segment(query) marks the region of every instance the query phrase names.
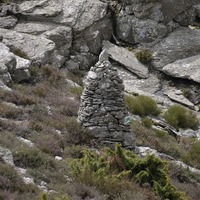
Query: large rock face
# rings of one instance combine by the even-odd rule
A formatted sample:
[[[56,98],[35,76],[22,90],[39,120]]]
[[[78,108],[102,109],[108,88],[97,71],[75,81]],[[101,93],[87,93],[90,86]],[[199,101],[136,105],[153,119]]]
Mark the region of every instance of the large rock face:
[[[124,119],[128,114],[125,107],[124,97],[123,93],[124,87],[122,81],[119,77],[115,68],[107,60],[102,62],[98,62],[94,67],[92,67],[87,76],[85,83],[85,88],[81,98],[81,102],[78,119],[83,126],[91,129],[94,134],[94,136],[102,141],[106,144],[111,144],[119,142],[125,147],[130,148],[134,148],[135,144],[135,140],[133,135],[130,131],[130,126],[124,124]]]
[[[79,31],[83,30],[87,27],[91,26],[94,22],[99,20],[105,16],[107,12],[107,4],[102,2],[98,0],[65,0],[67,1],[59,0],[42,0],[36,1],[30,0],[32,1],[26,1],[20,4],[19,6],[19,10],[18,12],[26,16],[31,19],[37,19],[51,21],[58,23],[64,24],[64,25],[72,27],[75,31]]]
[[[141,78],[147,78],[149,73],[148,68],[138,61],[136,57],[135,58],[135,54],[122,47],[119,47],[113,44],[108,41],[104,41],[103,44],[103,49],[105,49],[108,53],[109,57],[116,61],[122,65],[129,71]]]
[[[200,31],[198,30],[194,30],[187,28],[179,28],[171,34],[165,39],[156,45],[153,49],[154,53],[153,58],[154,56],[153,64],[157,69],[161,69],[166,65],[170,63],[172,63],[179,59],[183,59],[200,53]]]
[[[144,43],[148,43],[155,42],[163,38],[168,34],[172,32],[173,30],[179,26],[187,26],[192,23],[195,19],[196,13],[198,9],[195,6],[196,1],[180,0],[162,0],[158,1],[146,0],[136,0],[138,1],[131,0],[123,1],[123,5],[121,10],[116,18],[116,25],[117,23],[116,31],[118,36],[123,40],[130,43],[134,44],[135,42]]]

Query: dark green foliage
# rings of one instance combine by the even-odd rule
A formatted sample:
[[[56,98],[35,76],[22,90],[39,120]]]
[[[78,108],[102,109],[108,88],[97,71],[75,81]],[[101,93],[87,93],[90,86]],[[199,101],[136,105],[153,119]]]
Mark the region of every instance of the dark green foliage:
[[[151,98],[147,96],[141,95],[135,97],[131,96],[127,96],[125,97],[126,105],[127,106],[129,111],[133,114],[143,116],[151,115],[156,116],[160,113],[160,111],[157,106],[156,102]]]
[[[195,113],[190,110],[185,108],[182,106],[176,105],[172,105],[174,106],[169,107],[167,111],[164,113],[164,117],[167,122],[171,125],[178,130],[180,128],[190,128],[195,130],[197,129],[199,125],[199,121]]]
[[[149,155],[144,158],[140,158],[136,156],[133,152],[122,149],[120,145],[116,145],[115,151],[113,151],[107,148],[103,150],[98,155],[96,152],[87,150],[83,153],[83,157],[80,159],[76,159],[72,161],[71,166],[73,174],[80,180],[84,182],[92,184],[101,189],[106,189],[101,187],[109,180],[109,184],[115,184],[126,179],[127,183],[127,187],[134,180],[138,182],[141,185],[148,184],[156,194],[160,196],[164,199],[168,198],[171,200],[183,200],[187,199],[183,193],[176,191],[175,187],[171,184],[169,178],[169,174],[166,162],[165,162],[158,158],[153,155]],[[120,194],[120,189],[118,187],[119,191]]]
[[[142,49],[144,50],[141,50],[135,53],[137,59],[141,62],[145,64],[149,63],[150,61],[151,63],[152,58],[152,54],[150,50],[146,49]]]

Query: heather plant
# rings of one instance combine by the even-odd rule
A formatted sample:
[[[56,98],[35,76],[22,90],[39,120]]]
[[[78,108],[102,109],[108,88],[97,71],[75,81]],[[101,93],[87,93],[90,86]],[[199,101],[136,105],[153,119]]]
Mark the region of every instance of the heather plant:
[[[199,124],[199,120],[194,112],[190,110],[185,108],[182,106],[176,105],[172,105],[172,106],[168,108],[168,110],[164,113],[164,117],[167,122],[171,125],[178,130],[180,128],[187,129],[185,128],[190,128],[195,130],[198,129]]]
[[[16,148],[12,150],[13,157],[15,165],[19,167],[26,168],[38,168],[43,166],[49,168],[55,167],[54,166],[55,164],[53,159],[49,156],[48,155],[43,153],[37,149],[33,148],[23,147],[16,147]]]
[[[35,193],[37,190],[36,186],[35,186],[31,184],[25,184],[23,181],[22,177],[15,171],[14,167],[8,164],[2,163],[0,163],[0,195],[1,193],[1,191],[9,191],[13,193],[16,192],[20,193],[29,192]],[[1,200],[1,195],[0,197]]]
[[[12,119],[21,118],[22,114],[23,114],[23,110],[22,109],[17,107],[14,105],[7,104],[5,103],[1,103],[0,101],[0,117],[2,117]]]
[[[96,152],[89,150],[85,151],[82,158],[73,160],[71,164],[71,168],[74,175],[81,181],[92,184],[99,188],[103,190],[108,189],[103,187],[108,186],[108,181],[112,186],[120,181],[125,181],[127,182],[126,186],[131,185],[133,179],[141,185],[147,184],[151,187],[155,194],[160,196],[161,199],[180,200],[185,200],[187,199],[184,193],[177,191],[175,187],[170,183],[169,172],[168,173],[167,163],[158,158],[153,155],[148,155],[144,158],[140,158],[136,156],[133,152],[122,149],[120,145],[116,145],[115,150],[107,149],[102,150],[98,155]],[[120,188],[117,193],[121,193]]]
[[[200,169],[200,155],[199,157],[200,153],[200,141],[195,141],[197,142],[194,142],[191,146],[189,150],[183,159],[185,162],[190,164],[192,163],[195,167]]]
[[[160,112],[160,111],[157,106],[157,103],[151,98],[147,96],[141,95],[137,96],[134,96],[136,97],[130,96],[126,96],[125,99],[126,105],[128,109],[132,114],[139,115],[143,117],[149,115],[157,116]]]
[[[70,92],[75,98],[80,99],[81,96],[83,91],[83,89],[84,88],[75,86],[70,88]]]

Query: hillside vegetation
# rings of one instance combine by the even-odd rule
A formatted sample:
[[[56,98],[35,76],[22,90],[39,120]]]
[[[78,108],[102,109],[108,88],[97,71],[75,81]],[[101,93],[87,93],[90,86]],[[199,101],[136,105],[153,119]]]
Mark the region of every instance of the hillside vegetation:
[[[31,70],[32,78],[30,83],[15,84],[11,85],[13,92],[5,91],[1,91],[0,95],[1,99],[1,119],[0,146],[5,149],[10,149],[12,153],[15,167],[5,163],[3,158],[0,159],[0,176],[1,182],[0,187],[1,195],[1,199],[43,199],[113,199],[137,199],[141,200],[152,199],[188,199],[185,194],[178,191],[184,191],[189,195],[193,195],[191,199],[196,199],[199,194],[197,177],[186,171],[176,171],[176,167],[170,165],[170,171],[168,171],[167,163],[153,156],[148,156],[142,159],[138,157],[131,152],[123,150],[118,145],[115,151],[107,149],[91,150],[87,148],[94,146],[92,135],[89,130],[84,129],[78,124],[76,120],[79,103],[80,94],[79,90],[66,83],[66,77],[81,85],[81,76],[73,74],[47,66],[40,68],[35,68]],[[183,141],[181,145],[171,136],[164,132],[159,132],[152,129],[151,126],[145,127],[145,119],[143,124],[135,121],[132,122],[133,132],[137,135],[137,145],[145,145],[154,148],[175,158],[183,160],[194,166],[198,167],[200,162],[196,159],[195,154],[198,158],[198,147],[192,139]],[[25,175],[21,175],[16,172],[16,167],[26,169]],[[23,176],[33,178],[33,182],[25,184],[23,180]],[[194,144],[188,152],[186,146]],[[170,174],[173,174],[171,182],[170,180]],[[63,160],[54,159],[57,157]],[[190,187],[185,189],[186,185]]]

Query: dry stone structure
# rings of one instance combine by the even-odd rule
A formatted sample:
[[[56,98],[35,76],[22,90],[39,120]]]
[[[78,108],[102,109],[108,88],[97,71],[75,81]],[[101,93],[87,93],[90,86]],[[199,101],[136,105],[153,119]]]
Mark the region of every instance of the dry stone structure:
[[[81,98],[81,103],[79,111],[78,121],[85,127],[91,129],[94,134],[95,138],[99,139],[101,143],[109,146],[115,143],[121,143],[125,147],[131,149],[135,148],[135,139],[134,135],[130,132],[130,126],[124,124],[124,119],[128,114],[128,113],[125,107],[124,96],[123,92],[124,88],[122,80],[119,77],[116,69],[112,66],[110,62],[102,59],[100,55],[99,63],[98,61],[95,66],[91,68],[86,78],[85,83],[85,88]]]

